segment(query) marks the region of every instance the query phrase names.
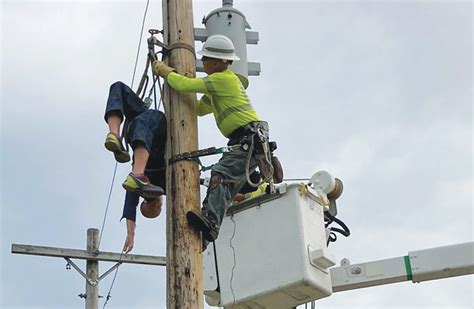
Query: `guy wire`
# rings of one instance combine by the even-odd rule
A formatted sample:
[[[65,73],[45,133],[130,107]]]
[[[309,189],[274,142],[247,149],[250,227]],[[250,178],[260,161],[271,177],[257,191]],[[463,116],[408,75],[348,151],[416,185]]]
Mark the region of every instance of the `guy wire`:
[[[234,271],[236,267],[236,260],[235,249],[232,244],[232,241],[235,235],[236,229],[236,223],[234,219],[233,215],[231,215],[230,218],[233,223],[233,233],[230,239],[230,247],[232,248],[233,254],[233,266],[231,272],[230,284],[230,288],[232,293],[233,298],[233,302],[231,308],[233,308],[235,304],[235,295],[232,284],[234,275]]]

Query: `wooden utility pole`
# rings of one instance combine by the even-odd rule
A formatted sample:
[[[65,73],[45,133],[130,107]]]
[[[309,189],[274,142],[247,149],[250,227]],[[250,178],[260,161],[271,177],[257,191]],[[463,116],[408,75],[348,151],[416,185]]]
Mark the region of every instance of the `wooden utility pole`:
[[[85,299],[85,309],[98,309],[99,291],[99,282],[123,263],[140,264],[149,265],[166,266],[166,261],[165,257],[147,256],[143,255],[125,254],[106,252],[101,252],[98,247],[99,241],[99,229],[87,229],[87,250],[83,250],[63,248],[50,247],[16,244],[12,244],[12,253],[17,254],[34,255],[64,258],[67,262],[66,269],[73,268],[86,279],[86,294],[82,293],[78,296]],[[99,261],[116,262],[116,264],[99,277]],[[81,259],[86,260],[86,271],[85,273],[70,259]]]
[[[199,210],[200,202],[198,165],[194,162],[185,160],[174,163],[168,166],[167,177],[167,308],[203,308],[203,283],[201,247],[200,234],[187,226],[186,213],[191,210]],[[194,50],[194,42],[192,4],[192,0],[164,0],[163,8],[164,42],[172,48],[167,63],[180,73],[194,78],[196,69],[195,56],[190,49]],[[167,152],[168,158],[181,153],[198,149],[197,134],[197,119],[195,110],[196,94],[179,93],[165,84],[164,96],[165,108],[168,124],[168,135]]]
[[[99,262],[92,260],[87,260],[86,265],[86,276],[93,282],[97,282],[97,284],[91,284],[88,282],[86,282],[86,309],[93,308],[98,308],[99,292],[98,284],[99,272]],[[98,252],[99,238],[99,229],[87,229],[87,252],[91,254]]]

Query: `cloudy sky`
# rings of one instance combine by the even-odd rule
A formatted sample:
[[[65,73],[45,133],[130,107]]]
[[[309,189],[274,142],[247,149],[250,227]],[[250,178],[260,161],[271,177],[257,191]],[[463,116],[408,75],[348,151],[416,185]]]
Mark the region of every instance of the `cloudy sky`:
[[[472,84],[472,3],[467,1],[234,1],[235,7],[245,13],[252,28],[260,33],[260,45],[249,47],[249,61],[261,62],[262,76],[250,78],[249,95],[255,108],[271,124],[271,135],[279,144],[278,153],[288,178],[308,178],[319,169],[328,170],[344,182],[344,192],[339,202],[339,217],[351,227],[352,235],[348,238],[341,237],[330,248],[339,260],[345,257],[355,263],[407,255],[408,251],[473,241]],[[85,249],[87,228],[101,228],[115,164],[112,155],[102,147],[107,129],[102,117],[109,85],[118,80],[131,84],[134,62],[146,0],[46,1],[2,0],[1,5],[1,276],[0,304],[1,308],[83,308],[85,302],[76,295],[85,292],[85,281],[76,271],[65,271],[66,262],[60,258],[14,255],[10,253],[11,243]],[[345,307],[350,308],[420,307],[473,308],[473,275],[416,284],[409,282],[339,293],[317,302],[319,308]],[[125,264],[119,270],[108,308],[165,308],[165,268]],[[119,165],[100,250],[120,252],[125,238],[125,224],[119,221],[122,209],[123,191],[120,184],[130,169],[130,165]],[[165,219],[163,215],[152,221],[139,216],[134,254],[165,256]],[[210,116],[199,120],[199,144],[201,148],[226,144]],[[194,25],[201,27],[201,18],[222,3],[218,0],[194,1]],[[161,28],[161,1],[151,0],[145,28]],[[101,282],[100,294],[106,296],[112,280],[111,275]],[[138,72],[142,72],[145,56],[143,43]],[[101,273],[111,264],[101,263]],[[76,261],[84,269],[85,263]]]

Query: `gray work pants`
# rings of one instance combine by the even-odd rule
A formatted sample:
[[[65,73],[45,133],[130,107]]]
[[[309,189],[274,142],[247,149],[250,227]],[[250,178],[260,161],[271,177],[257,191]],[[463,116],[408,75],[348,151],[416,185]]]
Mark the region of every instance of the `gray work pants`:
[[[220,160],[213,167],[211,173],[211,180],[206,197],[203,202],[203,214],[206,216],[219,226],[221,225],[223,218],[233,198],[245,184],[247,180],[246,175],[246,163],[248,156],[248,152],[241,149],[239,149],[232,152],[224,153]],[[249,167],[249,172],[251,173],[256,169],[257,165],[255,158],[252,156]],[[216,175],[220,177],[220,181],[213,183],[213,179]]]

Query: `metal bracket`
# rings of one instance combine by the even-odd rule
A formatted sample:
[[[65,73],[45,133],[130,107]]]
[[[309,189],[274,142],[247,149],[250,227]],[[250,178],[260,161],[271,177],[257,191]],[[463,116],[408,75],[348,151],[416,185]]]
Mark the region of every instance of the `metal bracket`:
[[[86,274],[68,257],[65,257],[65,259],[68,263],[69,264],[76,269],[77,272],[83,276],[90,285],[94,287],[95,286],[98,284],[98,281],[88,278]]]
[[[195,41],[199,41],[204,42],[207,40],[208,36],[208,32],[206,28],[194,28],[194,35]],[[259,38],[259,33],[255,31],[246,31],[246,43],[249,44],[258,44]]]
[[[322,206],[323,206],[325,211],[329,210],[330,201],[328,199],[326,195],[323,191],[313,189],[306,184],[302,183],[299,188],[300,195],[311,199],[316,202]]]
[[[68,263],[65,269],[70,269],[70,266],[74,267],[74,269],[82,275],[91,286],[96,286],[98,283],[100,281],[117,268],[122,264],[122,262],[118,262],[103,274],[97,279],[99,280],[93,280],[87,277],[87,276],[71,259],[67,257],[65,257],[66,262]],[[69,264],[69,268],[68,267]]]
[[[104,278],[114,270],[119,267],[122,263],[123,262],[118,262],[108,270],[98,278],[98,281],[102,280]]]
[[[83,299],[87,299],[87,295],[84,293],[80,293],[82,294],[78,294],[78,298],[79,297]],[[103,298],[103,296],[99,295],[98,298]]]

